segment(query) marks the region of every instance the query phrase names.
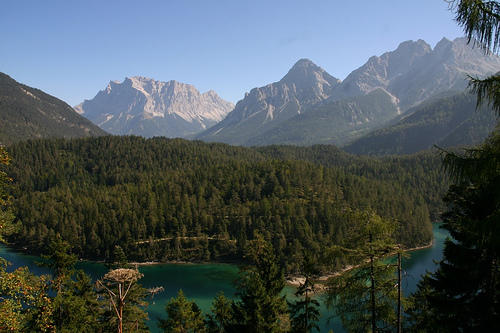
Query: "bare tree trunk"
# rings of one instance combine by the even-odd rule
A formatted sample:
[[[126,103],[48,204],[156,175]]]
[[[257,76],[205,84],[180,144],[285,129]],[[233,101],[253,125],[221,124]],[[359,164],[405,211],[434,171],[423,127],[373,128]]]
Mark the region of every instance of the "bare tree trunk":
[[[371,311],[372,315],[371,317],[372,333],[376,333],[376,321],[375,300],[375,289],[374,268],[374,256],[373,251],[371,251],[370,258],[370,275],[371,285],[370,289],[371,299]],[[369,241],[371,245],[373,241],[373,237],[371,231],[369,235]]]
[[[397,320],[397,333],[401,333],[402,325],[402,320],[401,313],[402,315],[401,300],[402,293],[401,280],[402,280],[401,275],[402,271],[401,264],[401,252],[398,252],[398,299]]]

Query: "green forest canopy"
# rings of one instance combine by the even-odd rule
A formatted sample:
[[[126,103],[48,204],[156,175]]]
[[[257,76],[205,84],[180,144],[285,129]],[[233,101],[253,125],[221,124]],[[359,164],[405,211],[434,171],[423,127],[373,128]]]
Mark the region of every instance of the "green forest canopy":
[[[197,261],[241,259],[247,242],[259,234],[272,243],[280,262],[290,271],[296,270],[303,249],[307,248],[319,253],[326,247],[339,243],[356,222],[352,217],[351,211],[371,209],[384,218],[397,220],[400,226],[396,240],[407,248],[428,244],[432,237],[430,221],[441,211],[440,198],[448,186],[440,171],[440,158],[435,154],[428,153],[404,157],[390,157],[379,159],[349,155],[332,146],[295,147],[275,146],[254,149],[173,139],[107,136],[98,138],[33,140],[12,145],[8,149],[13,161],[7,172],[14,178],[15,215],[22,225],[21,231],[10,241],[31,251],[43,251],[53,237],[59,234],[72,245],[80,257],[92,259],[110,259],[115,245],[120,245],[131,260],[193,260]]]

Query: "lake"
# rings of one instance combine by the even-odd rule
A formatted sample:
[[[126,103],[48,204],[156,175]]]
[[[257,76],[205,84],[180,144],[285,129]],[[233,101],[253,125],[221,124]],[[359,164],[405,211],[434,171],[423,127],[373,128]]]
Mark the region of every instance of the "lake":
[[[163,286],[165,290],[149,301],[148,311],[150,320],[149,325],[152,332],[159,332],[156,319],[165,317],[165,306],[170,298],[176,296],[178,290],[182,289],[187,297],[196,301],[203,311],[209,311],[213,299],[219,291],[223,291],[225,295],[229,297],[233,296],[235,291],[233,283],[237,276],[238,270],[237,266],[226,264],[159,264],[161,265],[142,266],[138,269],[145,275],[139,282],[146,288],[158,286]],[[433,260],[441,260],[445,240],[448,234],[445,230],[440,230],[437,224],[433,226],[434,242],[432,247],[411,252],[409,257],[403,260],[403,266],[405,273],[403,277],[403,285],[405,296],[415,291],[421,275],[428,271],[434,271],[436,267]],[[35,263],[40,258],[15,252],[4,246],[0,246],[0,255],[12,263],[12,269],[22,266],[28,266],[31,271],[37,274],[49,274],[49,269],[37,267]],[[321,310],[321,319],[320,324],[321,332],[327,332],[332,329],[336,332],[344,332],[338,319],[328,320],[332,313],[322,303]],[[103,276],[108,269],[102,264],[93,262],[81,262],[77,265],[95,279]],[[286,286],[286,293],[292,295],[294,289]]]

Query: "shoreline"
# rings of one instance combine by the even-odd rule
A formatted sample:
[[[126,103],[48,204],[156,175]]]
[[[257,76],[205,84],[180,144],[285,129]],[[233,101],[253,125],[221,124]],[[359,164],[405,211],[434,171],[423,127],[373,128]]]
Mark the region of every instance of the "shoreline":
[[[330,278],[338,276],[343,274],[353,269],[357,268],[361,266],[361,264],[356,265],[349,265],[337,271],[322,275],[315,279],[316,285],[316,289],[315,293],[320,293],[326,289],[325,282]],[[285,276],[286,284],[290,286],[297,287],[304,283],[305,279],[302,275],[289,275]],[[434,238],[429,244],[412,248],[406,249],[402,253],[412,252],[425,249],[430,248],[434,245]],[[396,254],[395,252],[390,252],[392,253],[387,254],[388,257],[392,256]]]
[[[178,265],[214,264],[230,264],[238,266],[244,263],[239,261],[197,261],[175,260],[169,261],[153,261],[137,262],[133,261],[128,263],[129,265],[138,267],[141,266],[149,266],[169,264]],[[315,279],[315,282],[317,282],[318,292],[325,289],[324,284],[329,278],[336,277],[362,265],[360,264],[356,265],[349,265],[337,271],[324,274]],[[298,287],[306,280],[303,276],[295,274],[285,275],[285,284],[291,286]],[[404,253],[416,251],[432,247],[434,244],[434,238],[429,244],[412,248],[406,249],[403,251]],[[32,255],[27,247],[11,247],[5,243],[6,247],[23,254]],[[95,262],[104,264],[105,262],[101,260],[94,260],[81,258],[79,261]],[[395,254],[395,251],[386,255],[387,256],[391,256]]]

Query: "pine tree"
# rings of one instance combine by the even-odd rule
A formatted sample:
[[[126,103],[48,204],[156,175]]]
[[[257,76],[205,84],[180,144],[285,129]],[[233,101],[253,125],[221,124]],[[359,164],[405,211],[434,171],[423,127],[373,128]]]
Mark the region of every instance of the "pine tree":
[[[232,332],[285,332],[289,330],[290,326],[285,297],[281,295],[285,283],[282,269],[278,267],[276,258],[274,254],[272,246],[259,235],[257,238],[248,243],[248,252],[247,257],[253,263],[241,271],[237,287],[238,291],[236,295],[240,298],[232,304],[233,312],[233,319],[225,331]]]
[[[212,304],[211,310],[211,314],[208,313],[206,323],[208,333],[222,333],[226,332],[225,328],[229,326],[233,318],[233,314],[231,306],[231,301],[225,297],[223,291],[217,295]]]
[[[359,266],[328,280],[327,303],[341,319],[345,328],[351,332],[376,332],[386,330],[396,326],[397,319],[395,310],[397,302],[397,291],[395,287],[395,266],[390,263],[386,263],[382,260],[396,248],[393,240],[396,224],[383,219],[371,211],[364,212],[352,212],[348,218],[357,220],[362,223],[355,223],[344,240],[345,246],[337,246],[334,250],[347,255],[351,264]]]
[[[206,331],[201,311],[195,302],[187,299],[182,290],[179,290],[176,298],[171,298],[167,305],[166,304],[167,319],[160,321],[160,329],[161,327],[165,333],[203,333]]]
[[[99,319],[101,312],[102,304],[98,300],[90,278],[83,271],[74,269],[77,261],[77,256],[72,253],[70,244],[58,236],[49,244],[49,253],[41,256],[46,260],[42,265],[48,267],[53,271],[55,276],[47,282],[52,293],[56,295],[52,297],[52,316],[55,327],[58,332],[94,331],[98,330],[100,326]]]
[[[304,282],[300,285],[294,295],[299,299],[292,303],[289,302],[292,331],[298,333],[308,333],[314,330],[319,331],[319,326],[317,325],[320,315],[319,310],[319,302],[311,296],[315,291],[315,286],[313,279],[320,273],[310,253],[305,253],[303,261],[301,271],[304,277]]]

